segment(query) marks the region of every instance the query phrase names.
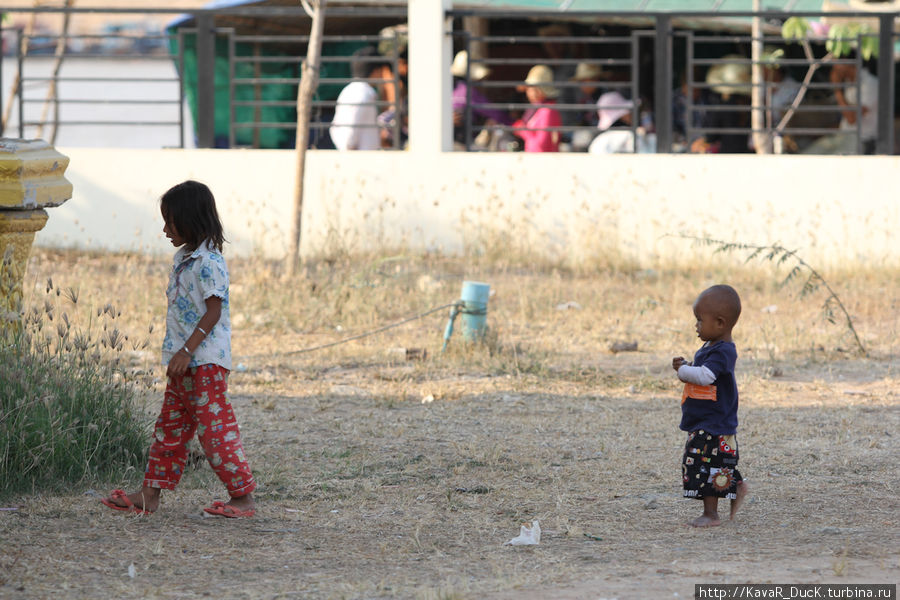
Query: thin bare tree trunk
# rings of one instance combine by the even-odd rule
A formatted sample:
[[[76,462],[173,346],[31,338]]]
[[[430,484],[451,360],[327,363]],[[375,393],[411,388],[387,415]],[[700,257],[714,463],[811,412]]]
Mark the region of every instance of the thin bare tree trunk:
[[[752,20],[752,28],[751,55],[753,63],[751,69],[752,90],[751,95],[751,126],[753,130],[752,139],[757,154],[770,154],[772,150],[772,138],[763,131],[765,124],[766,92],[764,82],[763,67],[760,62],[763,52],[763,43],[762,18],[757,14],[761,9],[761,0],[753,0],[753,10],[755,14]]]
[[[17,71],[11,87],[2,120],[4,133],[11,115],[13,102],[17,95],[21,84],[21,72]],[[38,12],[31,13],[31,15],[19,39],[19,50],[22,56],[26,56],[28,49],[28,38],[33,32],[35,26]],[[40,4],[39,0],[35,0],[34,5],[36,8]]]
[[[308,0],[300,1],[312,21],[306,59],[302,65],[300,82],[297,99],[296,162],[296,183],[293,207],[294,212],[290,238],[290,250],[287,258],[286,273],[291,278],[296,274],[300,260],[300,248],[306,151],[309,141],[309,129],[312,97],[317,86],[321,55],[322,38],[324,27],[324,16],[327,0]]]
[[[814,56],[811,45],[808,40],[801,40],[801,44],[804,50],[805,55],[810,64],[803,80],[800,84],[800,89],[789,107],[769,136],[770,140],[781,133],[786,127],[792,117],[803,100],[815,73],[821,66],[831,60],[833,56],[831,52],[818,59]]]
[[[70,12],[64,12],[62,28],[55,50],[55,62],[48,88],[36,137],[43,138],[43,127],[46,122],[49,105],[53,103],[53,123],[49,143],[55,144],[58,130],[59,116],[58,87],[57,83],[66,49],[71,16]],[[74,0],[65,0],[64,7],[71,8],[74,4]]]

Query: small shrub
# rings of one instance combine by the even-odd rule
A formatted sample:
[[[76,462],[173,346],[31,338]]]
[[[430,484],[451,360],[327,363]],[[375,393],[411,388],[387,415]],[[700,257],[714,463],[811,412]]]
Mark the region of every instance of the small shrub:
[[[822,313],[828,322],[835,323],[840,315],[848,331],[852,334],[854,342],[862,356],[867,356],[867,352],[855,327],[851,316],[844,303],[833,288],[824,278],[822,274],[794,251],[786,248],[777,243],[768,245],[757,245],[690,236],[681,236],[701,244],[715,247],[715,252],[724,253],[746,251],[745,263],[755,259],[770,262],[778,266],[786,264],[791,267],[781,286],[783,287],[794,281],[805,277],[800,294],[802,298],[808,297],[823,288],[827,292],[822,307]]]
[[[98,311],[87,309],[87,325],[78,326],[78,291],[55,289],[48,279],[47,295],[41,308],[35,307],[17,315],[6,314],[6,326],[0,334],[0,497],[39,490],[60,490],[86,480],[115,478],[127,470],[142,467],[149,435],[149,419],[137,404],[139,372],[122,365],[122,354],[129,339],[115,327],[116,311],[110,304]],[[58,306],[67,301],[73,317]]]

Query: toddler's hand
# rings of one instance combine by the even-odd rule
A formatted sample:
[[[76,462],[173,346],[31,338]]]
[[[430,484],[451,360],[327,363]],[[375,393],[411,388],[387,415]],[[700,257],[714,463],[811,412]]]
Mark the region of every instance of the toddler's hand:
[[[682,365],[689,364],[684,358],[679,356],[672,359],[672,367],[676,372]]]

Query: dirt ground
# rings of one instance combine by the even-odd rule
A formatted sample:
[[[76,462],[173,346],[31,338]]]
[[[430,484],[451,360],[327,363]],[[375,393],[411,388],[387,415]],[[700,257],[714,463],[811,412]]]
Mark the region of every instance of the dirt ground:
[[[7,500],[0,511],[0,598],[267,598],[491,600],[689,598],[696,583],[896,583],[900,577],[900,481],[896,469],[900,423],[899,364],[892,351],[896,320],[870,319],[895,297],[850,280],[840,282],[870,356],[847,352],[845,331],[821,320],[807,301],[787,299],[752,275],[746,276],[745,312],[739,327],[740,467],[752,493],[735,520],[707,530],[685,526],[700,513],[700,502],[681,498],[679,461],[684,434],[678,430],[680,389],[670,367],[672,354],[696,350],[689,301],[715,273],[641,278],[475,271],[497,289],[488,314],[493,336],[485,345],[464,347],[457,333],[443,355],[439,345],[447,313],[441,312],[395,330],[319,352],[289,354],[291,350],[335,340],[416,312],[412,306],[458,293],[457,265],[424,282],[419,267],[384,280],[367,271],[310,273],[305,292],[274,286],[253,296],[265,274],[234,263],[233,284],[235,366],[229,387],[258,483],[256,517],[242,521],[204,517],[201,508],[225,493],[206,463],[199,461],[152,517],[117,514],[96,501],[114,487],[139,485],[140,473],[128,473],[118,482],[89,482],[66,494],[36,494]],[[108,271],[109,258],[39,255],[30,272],[36,289],[52,267],[57,285],[78,281],[84,294],[96,278],[135,288],[120,298],[139,322],[159,317],[161,290],[166,261],[137,259]],[[535,519],[543,531],[539,546],[503,545]],[[389,303],[368,295],[380,288],[398,304],[387,314],[361,306]],[[637,351],[611,352],[611,341],[639,340]],[[407,360],[398,347],[427,348],[425,360]],[[323,291],[327,281],[342,280],[333,297]],[[285,305],[304,312],[295,322]],[[154,396],[147,411],[159,409]]]

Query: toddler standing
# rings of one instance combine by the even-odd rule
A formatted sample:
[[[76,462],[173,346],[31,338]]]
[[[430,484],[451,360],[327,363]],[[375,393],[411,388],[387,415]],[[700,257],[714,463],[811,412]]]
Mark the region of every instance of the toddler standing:
[[[734,372],[737,354],[732,338],[732,330],[740,315],[741,305],[737,292],[729,285],[715,285],[703,291],[693,303],[697,335],[705,343],[696,353],[692,362],[688,362],[682,357],[674,357],[671,363],[683,385],[681,429],[689,433],[682,461],[684,496],[703,499],[703,514],[690,523],[696,527],[708,527],[721,525],[717,509],[719,498],[731,499],[730,515],[732,519],[748,494],[748,487],[737,468],[738,459],[737,430],[738,392]]]
[[[177,249],[166,293],[167,301],[166,332],[162,348],[163,363],[167,365],[167,383],[163,405],[157,421],[142,489],[130,494],[115,489],[102,503],[116,510],[147,514],[157,510],[161,489],[174,490],[183,473],[187,457],[187,444],[196,432],[210,465],[225,485],[230,497],[228,503],[218,501],[203,509],[208,513],[231,518],[253,516],[255,504],[251,494],[256,485],[243,451],[239,429],[227,393],[227,378],[231,364],[228,270],[222,252],[224,235],[212,193],[206,185],[193,181],[186,181],[166,191],[160,203],[165,235]]]

